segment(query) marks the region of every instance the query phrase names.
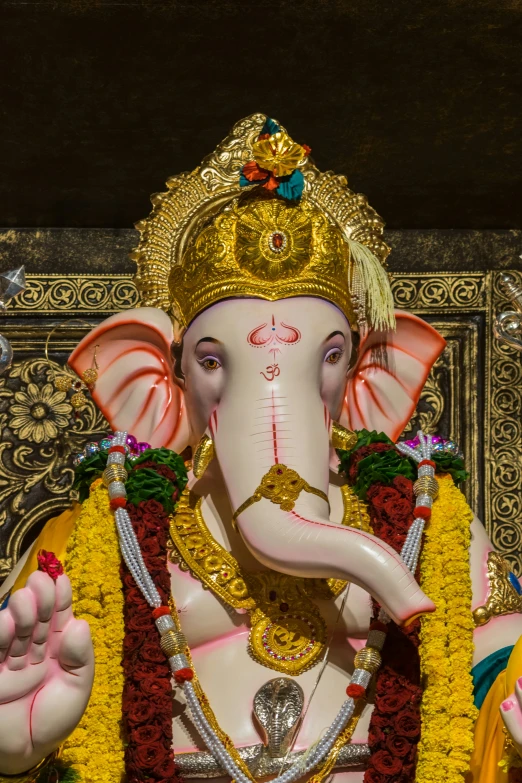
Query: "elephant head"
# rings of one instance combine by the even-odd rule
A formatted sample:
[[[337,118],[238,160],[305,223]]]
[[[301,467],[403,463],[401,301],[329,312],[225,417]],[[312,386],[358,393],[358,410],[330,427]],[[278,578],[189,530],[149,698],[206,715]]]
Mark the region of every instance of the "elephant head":
[[[396,439],[411,416],[430,368],[444,346],[444,339],[425,322],[410,314],[397,312],[397,330],[386,335],[370,332],[355,352],[352,333],[344,314],[330,302],[314,297],[292,297],[272,302],[251,297],[219,301],[193,319],[173,357],[171,319],[159,309],[143,308],[116,314],[94,329],[76,348],[69,363],[78,375],[91,364],[95,344],[100,371],[93,397],[114,429],[126,429],[140,440],[181,451],[188,445],[195,446],[205,432],[212,438],[233,511],[253,496],[270,467],[282,465],[292,469],[319,494],[302,491],[291,511],[285,511],[265,497],[247,507],[236,519],[246,545],[263,565],[296,576],[349,579],[371,593],[399,623],[434,608],[394,550],[370,534],[330,522],[328,504],[322,495],[328,492],[332,420],[338,420],[347,427],[377,429]],[[375,362],[376,351],[386,341],[387,362]]]

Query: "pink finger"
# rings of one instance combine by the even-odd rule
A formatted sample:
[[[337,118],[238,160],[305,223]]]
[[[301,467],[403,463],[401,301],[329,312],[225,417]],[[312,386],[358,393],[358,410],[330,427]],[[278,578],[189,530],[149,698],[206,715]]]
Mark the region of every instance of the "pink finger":
[[[67,627],[63,633],[58,655],[58,659],[61,666],[67,671],[74,673],[80,673],[77,671],[83,667],[88,667],[93,665],[94,659],[92,643],[89,625],[85,620],[73,620]]]
[[[28,653],[29,657],[28,659],[30,664],[35,664],[42,663],[45,659],[47,651],[47,645],[45,641],[38,643],[33,639]]]
[[[72,591],[69,579],[66,575],[60,575],[56,581],[55,586],[55,601],[54,614],[52,624],[52,630],[58,632],[63,630],[68,622],[73,617],[72,608]]]
[[[519,746],[522,745],[522,714],[515,695],[514,695],[501,703],[501,714],[506,727],[515,744]]]
[[[6,659],[6,665],[8,670],[13,671],[19,671],[23,669],[27,666],[28,662],[28,657],[26,654],[20,655],[10,655]]]
[[[38,620],[45,622],[49,621],[52,615],[55,603],[56,593],[55,583],[51,577],[41,571],[34,571],[28,578],[26,585],[32,592],[35,598],[36,603]]]
[[[15,592],[11,597],[8,609],[10,610],[15,624],[15,633],[17,637],[31,637],[37,618],[36,601],[33,593],[29,588],[25,587]]]
[[[8,650],[14,637],[15,631],[15,623],[9,610],[5,609],[0,612],[0,663],[5,659]]]

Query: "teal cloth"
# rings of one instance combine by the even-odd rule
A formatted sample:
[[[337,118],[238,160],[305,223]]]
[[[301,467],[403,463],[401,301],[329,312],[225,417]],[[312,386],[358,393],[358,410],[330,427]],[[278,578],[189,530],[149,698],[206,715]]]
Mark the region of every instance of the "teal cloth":
[[[499,674],[507,667],[508,661],[514,646],[512,645],[500,649],[485,658],[472,669],[472,675],[474,687],[474,698],[475,706],[480,709],[485,699],[490,688]]]

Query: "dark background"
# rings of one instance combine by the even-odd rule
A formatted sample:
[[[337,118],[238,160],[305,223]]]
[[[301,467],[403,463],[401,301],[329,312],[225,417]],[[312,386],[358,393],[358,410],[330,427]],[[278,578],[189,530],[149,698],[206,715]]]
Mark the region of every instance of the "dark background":
[[[522,2],[515,0],[394,0],[288,0],[284,2],[216,0],[181,2],[95,2],[63,0],[56,2],[14,2],[1,4],[0,91],[2,174],[0,178],[0,226],[15,227],[127,228],[150,211],[149,194],[162,189],[167,176],[196,166],[239,118],[259,110],[279,119],[297,141],[309,143],[318,166],[346,174],[351,188],[365,193],[391,229],[521,229],[522,176],[521,115]]]

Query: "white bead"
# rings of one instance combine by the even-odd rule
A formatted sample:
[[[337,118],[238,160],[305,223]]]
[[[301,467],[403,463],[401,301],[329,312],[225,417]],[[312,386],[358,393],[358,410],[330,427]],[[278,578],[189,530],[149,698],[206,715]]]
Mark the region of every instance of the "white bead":
[[[164,635],[168,630],[175,630],[176,626],[173,619],[170,615],[164,615],[159,617],[155,620],[155,624],[160,634],[160,635]]]
[[[113,452],[108,454],[107,465],[115,464],[118,465],[124,465],[125,461],[125,454],[118,452]]]
[[[127,493],[126,494],[125,484],[120,481],[114,481],[109,484],[108,489],[109,498],[112,499],[120,497],[126,497]]]

